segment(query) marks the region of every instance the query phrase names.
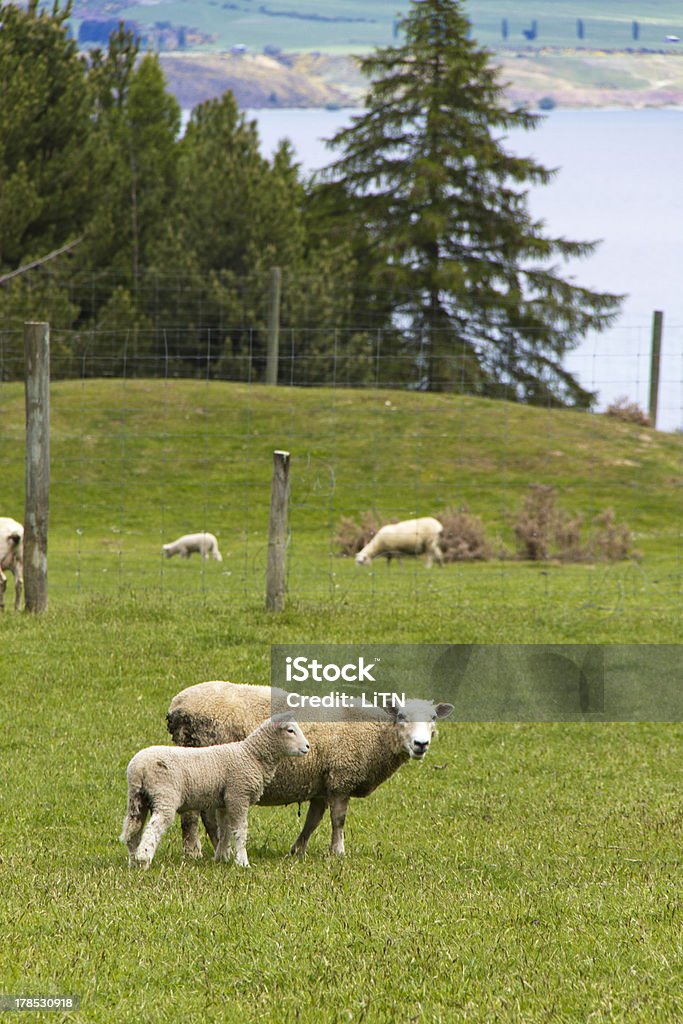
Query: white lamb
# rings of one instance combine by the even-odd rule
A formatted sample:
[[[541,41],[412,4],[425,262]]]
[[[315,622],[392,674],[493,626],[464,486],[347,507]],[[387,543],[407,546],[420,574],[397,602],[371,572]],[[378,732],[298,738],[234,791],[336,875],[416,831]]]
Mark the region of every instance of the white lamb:
[[[434,558],[440,566],[444,562],[439,542],[443,531],[443,525],[434,517],[423,517],[383,526],[356,556],[357,565],[368,565],[377,556],[385,556],[390,564],[392,557],[406,555],[417,556],[426,552],[426,567],[431,568]]]
[[[15,596],[14,606],[16,610],[20,609],[23,586],[23,536],[24,532],[22,524],[9,517],[0,517],[0,611],[4,611],[5,594],[7,582],[6,571],[12,572],[14,579]]]
[[[262,805],[283,805],[310,801],[305,825],[289,852],[303,856],[311,835],[329,807],[332,823],[332,854],[344,855],[344,825],[350,797],[366,797],[410,759],[422,760],[429,748],[437,720],[448,716],[454,708],[451,704],[434,704],[424,700],[411,700],[403,707],[380,713],[374,721],[313,721],[304,723],[312,752],[302,761],[287,760],[280,764],[257,801]],[[272,709],[279,711],[288,696],[285,691],[265,686],[236,684],[225,681],[211,681],[186,688],[173,698],[167,717],[167,724],[175,742],[192,748],[241,739]],[[197,814],[191,812],[182,816],[183,845],[186,855],[201,856]],[[210,810],[201,815],[214,846],[218,841],[215,818]]]
[[[165,556],[169,558],[177,554],[182,558],[189,558],[192,553],[199,553],[204,561],[210,556],[215,560],[221,562],[222,556],[219,550],[217,539],[212,533],[205,532],[180,536],[176,541],[162,545],[162,549]]]
[[[260,724],[241,741],[200,748],[159,746],[144,748],[133,757],[127,768],[128,790],[128,806],[120,839],[128,845],[129,864],[148,868],[161,838],[172,823],[177,812],[215,811],[217,824],[216,861],[227,861],[231,854],[231,840],[234,840],[236,863],[243,868],[249,866],[246,850],[247,818],[250,805],[258,801],[281,760],[290,756],[301,756],[308,753],[310,744],[290,714],[273,716]],[[151,811],[151,817],[143,833],[147,816]]]

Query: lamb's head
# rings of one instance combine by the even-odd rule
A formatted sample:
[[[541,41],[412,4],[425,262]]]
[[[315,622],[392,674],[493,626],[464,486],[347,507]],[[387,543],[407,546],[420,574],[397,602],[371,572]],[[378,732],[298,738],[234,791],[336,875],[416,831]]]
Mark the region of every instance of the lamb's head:
[[[168,558],[172,556],[172,551],[170,550],[172,546],[171,544],[164,544],[162,547],[162,551],[164,555]]]
[[[453,705],[448,703],[434,704],[430,701],[414,699],[406,701],[403,707],[394,705],[388,710],[395,723],[395,728],[398,730],[403,747],[412,759],[421,760],[427,752],[434,734],[437,720],[448,717],[453,710]]]
[[[309,743],[298,724],[288,713],[272,715],[271,722],[280,742],[282,752],[289,756],[302,756],[308,753],[310,749]]]
[[[370,564],[371,560],[364,547],[355,557],[355,561],[357,565],[362,566]]]

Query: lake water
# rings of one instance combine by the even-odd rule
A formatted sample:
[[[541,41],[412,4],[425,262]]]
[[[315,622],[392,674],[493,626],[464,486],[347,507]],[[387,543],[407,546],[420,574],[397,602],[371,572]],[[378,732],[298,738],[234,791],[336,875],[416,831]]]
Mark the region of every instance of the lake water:
[[[665,312],[658,427],[671,431],[683,425],[683,110],[646,109],[642,110],[557,110],[550,113],[535,132],[511,132],[505,146],[521,155],[532,155],[544,165],[561,169],[551,185],[532,189],[529,199],[532,214],[545,219],[547,233],[579,240],[604,240],[593,257],[565,265],[564,273],[580,285],[627,295],[619,322],[607,332],[590,336],[567,360],[567,365],[587,387],[599,391],[601,407],[623,394],[647,408],[652,314],[656,308]],[[354,110],[286,109],[247,111],[258,123],[264,153],[269,155],[282,137],[290,138],[304,171],[318,170],[333,159],[323,140],[350,123]]]

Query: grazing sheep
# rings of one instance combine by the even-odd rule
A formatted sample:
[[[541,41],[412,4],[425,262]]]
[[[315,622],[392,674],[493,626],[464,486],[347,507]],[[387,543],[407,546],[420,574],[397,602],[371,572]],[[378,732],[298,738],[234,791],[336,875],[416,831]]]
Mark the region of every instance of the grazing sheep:
[[[344,854],[344,823],[350,797],[366,797],[410,759],[422,760],[428,749],[435,729],[435,721],[450,714],[453,706],[412,699],[404,708],[381,712],[374,721],[319,721],[306,723],[306,733],[312,749],[305,763],[282,762],[258,799],[260,805],[279,805],[311,801],[303,829],[291,848],[291,853],[303,855],[310,837],[329,806],[332,823],[332,853]],[[173,698],[167,717],[168,728],[175,742],[182,745],[199,746],[242,739],[272,706],[277,711],[287,699],[285,691],[264,686],[243,685],[222,681],[211,681],[186,688]],[[190,813],[182,817],[183,844],[187,855],[200,856],[197,814]],[[211,813],[203,812],[202,817],[214,847],[217,841],[217,829]]]
[[[188,558],[195,552],[200,554],[204,561],[210,556],[215,560],[221,562],[222,558],[215,535],[207,532],[202,532],[182,536],[172,543],[164,544],[162,548],[164,555],[169,558],[177,554],[182,558]]]
[[[138,752],[127,766],[128,806],[120,839],[128,845],[129,864],[149,867],[162,836],[172,823],[177,812],[213,810],[217,822],[216,861],[227,861],[231,853],[231,839],[234,839],[236,863],[244,868],[249,866],[245,847],[249,806],[259,799],[281,760],[288,756],[305,755],[309,749],[308,741],[291,715],[274,716],[261,723],[242,740],[199,749],[190,747],[150,746]],[[143,832],[147,816],[151,811],[151,818]]]
[[[389,564],[394,556],[400,557],[405,554],[416,556],[426,552],[426,567],[430,568],[435,558],[439,565],[443,565],[443,557],[439,543],[444,526],[434,517],[422,517],[383,526],[356,556],[357,565],[368,565],[376,557],[385,555]]]
[[[0,611],[4,611],[5,594],[7,582],[5,571],[11,572],[14,577],[15,598],[14,605],[16,611],[20,609],[23,586],[23,536],[24,532],[22,524],[9,517],[0,517]]]

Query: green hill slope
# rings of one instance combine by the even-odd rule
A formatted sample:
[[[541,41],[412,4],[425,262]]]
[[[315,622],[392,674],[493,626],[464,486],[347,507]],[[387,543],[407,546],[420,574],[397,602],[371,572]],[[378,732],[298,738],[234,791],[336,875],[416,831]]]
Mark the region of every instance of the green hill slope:
[[[160,593],[189,589],[255,601],[263,591],[272,450],[284,447],[292,452],[292,489],[289,582],[292,599],[375,602],[401,585],[408,603],[416,591],[429,600],[481,607],[503,592],[522,609],[553,587],[562,609],[575,609],[577,629],[588,612],[576,613],[601,580],[605,608],[627,594],[639,616],[656,606],[667,618],[683,578],[681,438],[595,416],[450,395],[427,395],[402,392],[252,387],[219,382],[161,381],[56,382],[52,391],[51,587],[53,595],[114,593],[142,587]],[[429,573],[413,561],[391,570],[379,562],[367,574],[336,555],[333,539],[339,518],[373,509],[383,518],[409,518],[464,504],[483,520],[496,547],[514,547],[512,522],[530,483],[553,484],[561,507],[588,520],[609,506],[631,527],[643,562],[614,565],[538,566],[507,561],[453,566]],[[4,384],[0,390],[0,412],[5,440],[4,512],[20,517],[23,504],[23,397],[20,385]],[[217,533],[225,559],[223,565],[160,560],[161,542],[201,528]]]

